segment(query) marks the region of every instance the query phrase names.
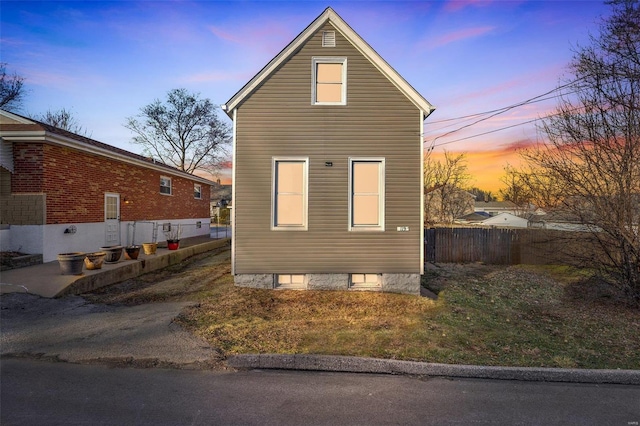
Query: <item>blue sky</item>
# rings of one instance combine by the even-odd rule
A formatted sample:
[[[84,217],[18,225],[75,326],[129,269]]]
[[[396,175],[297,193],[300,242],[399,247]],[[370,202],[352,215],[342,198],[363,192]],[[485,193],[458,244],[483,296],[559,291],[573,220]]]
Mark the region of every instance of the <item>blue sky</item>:
[[[220,104],[225,102],[328,6],[332,8],[437,109],[425,123],[425,146],[436,145],[435,151],[467,152],[470,168],[479,186],[495,190],[505,162],[515,163],[514,149],[537,140],[535,124],[518,125],[554,110],[555,98],[516,108],[461,131],[437,138],[470,122],[461,120],[441,121],[504,107],[539,95],[557,87],[576,46],[588,44],[588,35],[597,33],[600,18],[610,12],[608,6],[599,1],[421,1],[399,2],[365,1],[335,2],[296,1],[224,1],[95,1],[73,2],[43,1],[2,1],[0,61],[8,63],[8,71],[23,75],[28,92],[21,114],[34,115],[66,107],[95,139],[138,153],[141,147],[131,144],[132,133],[123,126],[127,117],[137,114],[140,108],[174,88],[184,87]],[[510,130],[494,131],[515,124]],[[483,132],[494,132],[478,137],[472,137]]]

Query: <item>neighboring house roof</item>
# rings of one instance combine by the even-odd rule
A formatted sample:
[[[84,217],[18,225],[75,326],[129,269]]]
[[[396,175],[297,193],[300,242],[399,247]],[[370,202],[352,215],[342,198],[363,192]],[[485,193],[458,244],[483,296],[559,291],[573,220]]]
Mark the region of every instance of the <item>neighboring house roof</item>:
[[[479,208],[502,209],[513,209],[518,208],[516,204],[510,201],[475,201],[475,208]]]
[[[328,22],[336,28],[357,49],[410,100],[423,112],[425,118],[436,109],[425,99],[399,74],[365,41],[331,8],[329,7],[317,18],[259,72],[224,105],[221,107],[230,117],[233,110],[240,106],[245,99],[249,96],[285,62],[298,51],[301,46],[307,41],[324,25]]]
[[[528,220],[524,218],[519,217],[510,213],[503,212],[495,216],[489,218],[482,221],[482,224],[492,226],[515,227],[519,227],[526,228],[528,225]]]
[[[480,222],[485,220],[489,217],[491,217],[489,215],[483,212],[475,212],[463,216],[456,219],[456,221],[466,222],[470,223],[475,222]]]
[[[186,172],[153,159],[118,148],[81,135],[70,132],[30,118],[24,117],[14,113],[0,110],[0,137],[6,140],[14,142],[27,142],[38,141],[47,142],[113,158],[118,160],[156,170],[165,173],[183,177],[209,185],[214,182]],[[11,120],[13,123],[6,122]]]

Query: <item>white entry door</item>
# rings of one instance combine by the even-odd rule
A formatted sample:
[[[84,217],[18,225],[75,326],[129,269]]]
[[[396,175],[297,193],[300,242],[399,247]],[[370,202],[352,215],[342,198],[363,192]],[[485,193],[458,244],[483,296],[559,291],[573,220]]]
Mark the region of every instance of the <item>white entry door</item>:
[[[106,233],[105,240],[107,246],[112,245],[120,245],[120,195],[116,193],[105,193],[105,221]]]

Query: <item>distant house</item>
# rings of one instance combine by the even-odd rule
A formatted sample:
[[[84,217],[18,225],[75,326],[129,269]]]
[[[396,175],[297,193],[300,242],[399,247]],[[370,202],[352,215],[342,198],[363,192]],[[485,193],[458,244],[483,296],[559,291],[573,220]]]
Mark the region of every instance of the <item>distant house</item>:
[[[221,208],[225,208],[231,205],[232,197],[232,185],[227,185],[221,184],[219,178],[217,182],[212,183],[211,187],[210,200],[210,214],[212,218],[218,216]]]
[[[435,109],[418,93],[351,28],[329,7],[223,106],[234,125],[232,268],[236,285],[260,288],[350,290],[371,290],[419,294],[420,276],[424,269],[422,204],[423,120]]]
[[[98,251],[101,246],[130,244],[151,241],[155,234],[158,241],[164,241],[163,224],[181,225],[183,238],[209,234],[209,217],[210,181],[184,172],[142,156],[24,117],[0,110],[0,181],[0,221],[3,227],[0,232],[1,250],[43,255],[44,262],[55,260],[58,253]]]
[[[501,213],[490,217],[480,222],[481,225],[488,226],[506,228],[528,228],[528,220],[510,213]]]
[[[513,215],[517,215],[520,210],[516,204],[510,201],[474,201],[474,212],[487,212],[490,216],[494,216],[502,213],[509,213]]]
[[[546,214],[532,215],[529,220],[529,227],[531,228],[566,231],[574,231],[591,232],[598,228],[592,225],[589,225],[582,223],[580,218],[573,213],[560,210],[546,212]]]
[[[473,212],[460,217],[456,218],[455,222],[462,224],[478,224],[491,217],[488,213],[482,212]]]

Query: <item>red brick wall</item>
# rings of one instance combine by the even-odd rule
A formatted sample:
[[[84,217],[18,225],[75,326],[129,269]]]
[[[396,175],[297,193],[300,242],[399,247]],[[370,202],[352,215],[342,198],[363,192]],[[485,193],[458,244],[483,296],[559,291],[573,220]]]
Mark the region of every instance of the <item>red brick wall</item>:
[[[208,185],[202,184],[202,200],[194,199],[193,192],[194,182],[188,179],[163,174],[172,178],[173,196],[159,194],[160,172],[102,157],[58,146],[37,144],[15,144],[24,146],[18,148],[25,159],[35,157],[36,149],[31,146],[38,146],[40,150],[40,171],[31,171],[32,164],[38,164],[37,158],[25,163],[30,163],[19,169],[17,165],[12,191],[17,192],[46,192],[46,218],[48,224],[77,222],[104,222],[104,194],[108,192],[121,194],[121,221],[201,218],[209,216],[209,206],[210,190]],[[22,178],[18,177],[24,169],[29,171],[28,177]]]
[[[11,193],[39,193],[43,192],[43,144],[37,143],[13,143],[14,163],[14,172],[11,179]]]

